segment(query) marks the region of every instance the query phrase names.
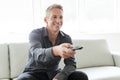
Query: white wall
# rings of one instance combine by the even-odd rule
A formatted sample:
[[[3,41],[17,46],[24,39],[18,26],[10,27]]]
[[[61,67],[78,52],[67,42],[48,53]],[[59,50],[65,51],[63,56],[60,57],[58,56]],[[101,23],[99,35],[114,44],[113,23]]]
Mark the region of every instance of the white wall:
[[[65,2],[61,0],[55,1],[57,0],[51,0],[51,3],[59,2],[63,4],[70,2],[66,7],[64,4],[65,12],[65,17],[68,17],[65,19],[67,19],[64,24],[65,24],[64,31],[69,34],[70,32],[71,37],[74,38],[105,38],[108,42],[111,50],[114,51],[119,51],[120,53],[120,42],[119,44],[120,38],[120,33],[107,33],[106,30],[104,29],[107,29],[108,29],[108,32],[112,30],[114,31],[112,32],[119,32],[120,30],[120,4],[120,0],[66,0]],[[46,4],[48,7],[48,3],[50,2],[43,2],[46,0],[18,0],[20,1],[14,0],[1,0],[0,3],[0,43],[23,42],[28,42],[28,38],[29,32],[30,31],[35,28],[41,27],[43,27],[39,24],[43,21],[42,18],[41,12],[44,12],[45,6]],[[102,19],[106,18],[107,17],[108,22],[104,23],[108,25],[106,27],[102,22],[106,22],[102,20]],[[103,32],[105,33],[103,34],[91,34],[93,31],[93,33],[98,31],[102,33]],[[97,27],[103,27],[102,28],[95,30],[96,26]],[[109,25],[113,23],[115,25],[110,25],[115,27],[110,27]],[[102,9],[100,6],[103,4]],[[77,33],[77,35],[74,35],[74,33]],[[69,23],[66,24],[66,21],[67,22]],[[82,34],[86,32],[86,34]],[[87,33],[92,32],[89,34]],[[96,8],[97,10],[97,11],[95,10]],[[74,1],[74,5],[73,3]],[[105,6],[105,10],[104,8]],[[78,22],[79,20],[79,24]]]
[[[28,39],[28,35],[31,30],[32,28],[33,30],[33,13],[32,0],[0,0],[0,43],[17,42],[23,41]]]

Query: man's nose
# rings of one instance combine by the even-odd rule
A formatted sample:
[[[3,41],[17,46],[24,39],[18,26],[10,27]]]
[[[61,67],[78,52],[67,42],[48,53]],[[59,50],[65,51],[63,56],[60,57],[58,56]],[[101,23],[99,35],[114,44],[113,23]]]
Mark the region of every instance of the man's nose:
[[[56,21],[58,22],[60,22],[63,21],[59,18],[58,17]]]

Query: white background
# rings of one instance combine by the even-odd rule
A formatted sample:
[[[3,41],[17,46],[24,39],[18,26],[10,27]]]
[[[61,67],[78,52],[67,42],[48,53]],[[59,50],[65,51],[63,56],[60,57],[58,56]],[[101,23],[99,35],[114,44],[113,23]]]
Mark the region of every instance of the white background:
[[[100,35],[100,38],[105,38],[108,40],[111,50],[120,51],[119,40],[120,42],[120,0],[0,0],[0,43],[7,43],[24,42],[28,42],[28,38],[30,31],[34,29],[35,28],[39,28],[45,25],[43,21],[45,9],[51,4],[56,3],[63,5],[64,11],[64,24],[62,28],[62,30],[70,35],[73,39],[76,38],[98,38]]]

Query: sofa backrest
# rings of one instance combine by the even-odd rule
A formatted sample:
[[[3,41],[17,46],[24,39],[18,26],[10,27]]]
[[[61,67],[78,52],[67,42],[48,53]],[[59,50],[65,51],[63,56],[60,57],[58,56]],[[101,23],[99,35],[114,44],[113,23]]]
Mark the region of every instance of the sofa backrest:
[[[9,64],[8,51],[8,45],[6,44],[0,44],[0,79],[8,79],[9,77]]]
[[[111,54],[110,53],[107,42],[105,41],[107,40],[101,39],[86,39],[82,40],[73,40],[73,45],[77,46],[81,46],[85,47],[81,50],[75,51],[78,53],[75,55],[77,63],[77,68],[93,67],[100,66],[107,66],[114,65],[113,58]]]
[[[28,53],[29,45],[28,43],[11,43],[10,45],[9,43],[9,48],[10,62],[10,73],[11,71],[10,77],[12,78],[16,77],[22,73],[24,69],[26,64],[27,64],[28,57]]]

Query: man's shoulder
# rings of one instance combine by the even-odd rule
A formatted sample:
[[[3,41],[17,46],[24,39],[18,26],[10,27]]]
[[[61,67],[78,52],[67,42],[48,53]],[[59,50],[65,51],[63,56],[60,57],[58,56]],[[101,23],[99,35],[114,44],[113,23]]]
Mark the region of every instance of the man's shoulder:
[[[35,33],[38,34],[42,32],[42,30],[46,27],[41,27],[43,28],[37,28],[32,30],[31,33]]]
[[[30,33],[29,36],[34,36],[39,37],[43,34],[42,31],[44,27],[40,28],[33,29]]]
[[[64,43],[71,43],[72,45],[72,42],[71,37],[67,34],[61,31],[60,32],[62,36],[62,39]]]
[[[65,37],[69,37],[70,39],[70,35],[69,35],[62,31],[60,31],[60,34]]]

